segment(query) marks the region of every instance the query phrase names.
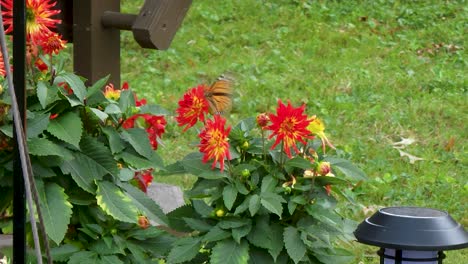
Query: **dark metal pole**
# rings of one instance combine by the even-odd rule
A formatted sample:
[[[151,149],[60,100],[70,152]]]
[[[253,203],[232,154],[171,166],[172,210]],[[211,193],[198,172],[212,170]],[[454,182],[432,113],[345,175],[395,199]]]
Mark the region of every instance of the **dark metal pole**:
[[[13,23],[14,27],[13,36],[13,64],[14,70],[13,79],[20,115],[22,119],[24,129],[26,129],[26,120],[25,116],[26,110],[25,83],[25,74],[26,58],[25,54],[26,32],[26,19],[25,0],[15,0],[13,7]],[[13,183],[14,187],[13,210],[14,215],[13,220],[13,263],[17,264],[21,264],[25,263],[26,257],[25,220],[26,216],[25,187],[19,153],[18,141],[16,137],[17,133],[14,130],[15,140],[14,178]]]

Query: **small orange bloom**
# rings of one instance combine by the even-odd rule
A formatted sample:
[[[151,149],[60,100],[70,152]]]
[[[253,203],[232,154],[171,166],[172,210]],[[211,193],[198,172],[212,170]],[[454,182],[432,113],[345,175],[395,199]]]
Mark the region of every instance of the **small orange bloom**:
[[[183,95],[183,97],[178,103],[179,107],[176,111],[178,115],[177,115],[176,119],[179,126],[185,126],[184,131],[196,124],[198,120],[205,122],[205,114],[207,114],[209,110],[209,103],[205,95],[204,91],[205,87],[202,85],[200,85],[191,89]]]
[[[334,176],[334,175],[331,171],[331,164],[328,162],[323,162],[323,161],[318,163],[316,173],[321,176]]]
[[[257,115],[256,119],[258,126],[262,128],[262,129],[267,126],[270,120],[268,114],[264,113],[260,113],[262,114]]]
[[[105,87],[104,94],[105,98],[116,101],[119,100],[121,92],[120,90],[114,88],[114,85],[111,83],[110,83]]]
[[[140,215],[138,218],[138,225],[143,229],[147,229],[150,225],[150,223],[147,217],[143,215]]]
[[[226,128],[225,127],[226,120],[220,115],[215,115],[213,120],[207,120],[206,125],[199,135],[201,141],[199,145],[199,149],[204,155],[202,160],[205,164],[209,160],[213,159],[212,170],[215,167],[217,162],[219,162],[221,171],[225,170],[224,169],[224,159],[226,158],[230,159],[231,158],[229,150],[228,136],[231,129],[230,126]]]
[[[295,109],[289,101],[287,106],[285,105],[279,100],[278,102],[277,115],[271,114],[269,115],[271,124],[265,128],[273,132],[269,138],[276,137],[275,142],[271,148],[273,149],[282,141],[285,152],[290,159],[292,156],[290,150],[291,146],[297,154],[299,151],[296,145],[296,140],[305,144],[307,143],[303,140],[312,138],[307,128],[310,122],[305,114],[303,113],[305,109],[305,104]]]
[[[47,32],[39,36],[37,41],[38,43],[42,48],[43,52],[46,54],[58,54],[61,50],[65,48],[66,41],[62,40],[60,35],[56,33],[52,32]]]

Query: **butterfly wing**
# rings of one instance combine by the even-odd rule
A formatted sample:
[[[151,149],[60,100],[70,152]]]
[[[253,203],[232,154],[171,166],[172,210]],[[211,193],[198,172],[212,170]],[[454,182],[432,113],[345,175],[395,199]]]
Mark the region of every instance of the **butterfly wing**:
[[[225,113],[230,111],[232,107],[232,79],[226,77],[222,75],[209,87],[205,91],[205,95],[208,100],[210,107],[210,113],[215,114],[220,114]]]

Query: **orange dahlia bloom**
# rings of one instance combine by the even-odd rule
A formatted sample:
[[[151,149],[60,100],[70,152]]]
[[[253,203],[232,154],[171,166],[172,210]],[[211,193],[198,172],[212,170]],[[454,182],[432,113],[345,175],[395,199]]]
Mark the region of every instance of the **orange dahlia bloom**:
[[[47,54],[58,54],[58,52],[65,48],[66,41],[62,40],[60,35],[56,33],[52,32],[47,32],[37,37],[38,38],[37,43],[41,46],[44,53]]]
[[[292,156],[290,150],[291,146],[298,154],[299,152],[295,142],[299,141],[306,145],[305,139],[312,138],[307,128],[310,122],[307,118],[307,114],[304,114],[305,106],[304,104],[298,108],[294,108],[289,101],[287,106],[282,103],[280,99],[278,102],[277,115],[271,114],[269,116],[271,125],[267,126],[267,129],[273,131],[269,138],[277,137],[271,149],[273,149],[282,141],[285,152],[290,159]]]
[[[176,111],[178,115],[176,117],[179,126],[185,126],[184,131],[196,124],[198,120],[205,122],[205,116],[209,111],[209,103],[206,97],[204,92],[205,88],[203,85],[200,85],[191,89],[184,94],[182,99],[180,99],[178,103],[179,107]]]
[[[229,150],[228,136],[231,129],[230,126],[226,128],[225,127],[226,120],[220,115],[215,115],[213,120],[207,120],[205,128],[201,132],[199,136],[201,140],[199,147],[200,152],[204,154],[202,160],[205,164],[209,160],[213,159],[212,169],[215,167],[217,162],[219,162],[221,171],[225,170],[224,169],[224,159],[226,158],[230,159],[231,158]]]
[[[51,29],[55,29],[57,24],[61,23],[61,20],[52,18],[54,16],[60,13],[60,10],[52,9],[56,6],[56,1],[46,0],[26,0],[26,30],[28,40],[34,43],[37,41],[39,36],[43,34],[51,31]],[[13,31],[13,0],[1,0],[2,12],[4,20],[4,25],[6,28],[6,33],[9,33]]]
[[[112,83],[108,83],[110,84],[106,85],[103,93],[104,93],[105,98],[116,101],[119,100],[121,94],[121,90],[117,89],[115,89],[113,84]]]

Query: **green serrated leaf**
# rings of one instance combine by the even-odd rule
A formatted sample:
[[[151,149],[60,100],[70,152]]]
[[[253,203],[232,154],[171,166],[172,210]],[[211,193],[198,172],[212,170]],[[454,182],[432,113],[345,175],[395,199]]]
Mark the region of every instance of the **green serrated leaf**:
[[[102,127],[102,130],[107,137],[109,142],[109,146],[111,150],[112,154],[120,153],[125,147],[124,143],[121,138],[117,131],[115,129],[107,127]]]
[[[240,214],[244,212],[249,208],[249,204],[250,202],[251,196],[246,196],[244,200],[241,204],[237,206],[235,210],[234,215],[236,215]]]
[[[144,129],[136,128],[130,128],[132,129],[125,130],[121,132],[121,136],[123,140],[127,141],[135,150],[136,152],[144,157],[149,158],[152,156],[153,150],[151,147],[150,141],[149,141],[147,133]]]
[[[60,168],[64,174],[70,174],[79,187],[88,192],[94,194],[96,189],[93,181],[102,179],[103,176],[107,174],[107,172],[101,165],[97,164],[94,160],[83,154],[79,153],[75,153],[75,159],[71,160],[65,160]]]
[[[167,256],[168,253],[172,246],[176,240],[173,235],[166,234],[164,234],[157,237],[145,240],[144,243],[138,243],[140,247],[147,251],[147,252],[151,252],[153,255],[157,255],[161,256],[162,255]]]
[[[210,262],[212,264],[243,264],[248,263],[249,259],[249,245],[246,240],[242,240],[240,244],[237,243],[233,240],[224,240],[226,241],[221,241],[216,244],[212,251]]]
[[[148,196],[139,189],[129,184],[122,184],[122,187],[126,190],[125,194],[132,199],[134,205],[143,212],[144,212],[147,217],[151,220],[159,224],[168,225],[169,221],[164,213],[158,204]]]
[[[225,205],[228,210],[231,210],[233,206],[237,196],[237,190],[234,186],[230,185],[226,185],[223,191],[223,200]]]
[[[207,179],[211,179],[211,180],[224,178],[227,177],[227,174],[216,169],[216,170],[211,169],[211,165],[206,163],[202,163],[202,154],[200,153],[191,153],[186,156],[181,162],[187,172],[194,175]]]
[[[296,157],[295,157],[286,161],[285,164],[285,168],[287,172],[291,172],[295,169],[293,168],[305,169],[303,170],[309,169],[313,166],[312,165],[310,161],[298,156]]]
[[[355,257],[352,253],[344,249],[338,248],[334,249],[314,249],[314,256],[323,263],[326,264],[346,264],[351,262]]]
[[[350,182],[341,178],[336,177],[324,176],[317,176],[319,177],[315,177],[315,183],[320,186],[324,186],[328,184],[337,185],[341,184],[342,185],[346,185]]]
[[[263,193],[261,196],[261,203],[263,207],[264,207],[271,212],[277,215],[281,218],[283,209],[282,203],[286,202],[283,198],[283,197],[277,194],[273,193]]]
[[[122,114],[122,112],[118,105],[114,104],[109,104],[109,106],[108,104],[104,110],[105,113],[111,115],[115,115]]]
[[[136,223],[138,218],[138,213],[131,199],[127,196],[116,186],[112,183],[107,181],[96,181],[97,188],[96,195],[97,203],[103,210],[105,212],[109,215],[120,221],[132,223]]]
[[[133,91],[130,89],[126,90],[121,91],[119,102],[119,106],[123,113],[127,113],[131,108],[135,106],[135,97]]]
[[[194,258],[199,252],[201,246],[199,238],[182,238],[184,239],[180,239],[176,245],[170,251],[167,259],[168,263],[174,263],[174,264],[188,261]]]
[[[232,231],[232,236],[234,240],[238,243],[240,243],[241,239],[242,238],[248,235],[252,228],[252,225],[250,224],[236,228],[233,228]]]
[[[68,264],[74,264],[93,263],[97,263],[98,259],[98,256],[96,252],[88,251],[79,251],[81,252],[77,252],[72,255],[67,263]]]
[[[236,228],[247,225],[251,223],[251,219],[247,218],[230,217],[226,217],[218,223],[218,226],[223,229],[229,229]]]
[[[107,119],[109,115],[106,113],[96,108],[89,108],[93,113],[101,122],[105,122]]]
[[[249,254],[250,256],[248,264],[264,264],[268,263],[283,264],[283,263],[274,261],[271,256],[264,250],[257,248],[251,247],[249,251]]]
[[[116,158],[121,159],[136,169],[140,170],[145,169],[147,169],[157,167],[157,163],[156,165],[153,161],[140,156],[137,155],[139,154],[134,155],[128,152],[122,152],[118,154],[117,153]]]
[[[195,211],[199,214],[204,217],[208,217],[211,213],[213,210],[213,208],[206,204],[205,201],[201,200],[192,200],[192,204]]]
[[[130,241],[129,240],[126,244],[127,248],[128,248],[132,255],[138,263],[145,263],[148,258],[148,257],[143,251],[141,247],[136,243],[134,243]]]
[[[203,241],[210,242],[212,242],[226,239],[227,238],[231,237],[231,232],[229,232],[220,228],[219,226],[214,226],[208,233],[207,232],[203,238]]]
[[[72,152],[65,148],[51,141],[46,138],[32,138],[27,141],[28,145],[29,153],[34,156],[57,156],[61,157],[66,160],[69,160],[73,158],[73,156]]]
[[[27,137],[30,138],[34,138],[38,136],[44,132],[47,128],[49,124],[50,120],[50,115],[48,114],[44,114],[36,113],[33,119],[28,120],[27,131]]]
[[[72,112],[68,112],[55,119],[51,120],[47,128],[47,131],[59,139],[64,141],[78,148],[79,148],[79,143],[81,139],[83,126],[80,117],[76,114]]]
[[[288,203],[288,211],[290,215],[294,215],[293,214],[297,207],[297,204],[295,203],[291,200]]]
[[[195,230],[203,232],[207,232],[211,230],[213,227],[213,226],[202,220],[198,219],[184,217],[183,219],[188,226]]]
[[[87,89],[86,97],[88,98],[92,96],[96,93],[102,91],[102,89],[106,83],[107,83],[110,76],[111,75],[108,75],[104,77],[95,82],[92,86]]]
[[[37,91],[36,89],[38,99],[43,109],[45,109],[47,106],[47,99],[49,90],[45,83],[43,81],[39,81],[37,84]]]
[[[80,147],[83,153],[90,158],[96,162],[98,166],[102,167],[106,172],[116,177],[119,173],[117,163],[108,147],[106,147],[103,143],[99,142],[95,137],[86,136],[82,138],[80,143]]]
[[[119,174],[119,179],[124,182],[126,182],[134,178],[135,172],[133,170],[126,168],[121,168]]]
[[[276,179],[270,176],[267,176],[263,178],[261,188],[261,193],[268,193],[273,192],[276,187],[277,183],[278,183]]]
[[[244,195],[246,195],[250,193],[250,192],[245,186],[243,182],[241,182],[239,178],[235,178],[237,179],[234,179],[234,183],[236,188],[238,192]]]
[[[260,208],[261,204],[260,200],[260,196],[256,194],[252,195],[249,201],[249,211],[251,216],[253,216],[257,213]]]
[[[339,170],[345,175],[356,180],[367,180],[367,177],[365,173],[359,168],[353,164],[349,161],[344,159],[333,157],[328,157],[323,160],[331,163],[332,168],[336,168]]]
[[[271,244],[271,245],[268,251],[271,255],[275,261],[276,261],[278,257],[283,249],[284,245],[283,233],[284,231],[283,227],[280,224],[277,223],[270,225],[270,232],[268,233],[270,238]]]
[[[57,84],[63,82],[68,83],[70,87],[73,91],[73,93],[79,100],[83,105],[84,101],[84,100],[86,96],[86,88],[83,81],[76,75],[72,73],[64,72],[59,75],[55,78],[54,83]]]
[[[104,256],[101,256],[100,259],[100,264],[125,264],[115,255],[108,255]],[[135,256],[135,254],[132,255]]]
[[[114,246],[109,247],[103,239],[99,239],[99,237],[98,235],[96,240],[91,242],[88,247],[91,251],[100,253],[98,254],[101,255],[108,255],[119,254],[120,251],[118,247],[114,247]]]
[[[63,262],[67,261],[70,257],[72,255],[75,253],[80,251],[80,248],[74,245],[70,244],[65,244],[58,247],[51,248],[51,255],[54,261],[58,261]]]
[[[37,186],[39,194],[41,208],[45,226],[48,237],[57,244],[60,244],[64,237],[68,227],[72,213],[71,207],[73,207],[68,200],[68,197],[65,193],[64,189],[55,183],[49,183],[44,186],[42,181],[37,181]]]
[[[294,263],[299,263],[305,255],[306,251],[306,246],[302,240],[301,239],[299,231],[295,228],[291,226],[289,226],[284,229],[284,244],[287,252],[289,256],[293,259]]]
[[[250,243],[260,248],[264,248],[269,249],[271,248],[271,239],[268,235],[270,231],[270,227],[269,216],[267,215],[262,215],[256,217],[253,222],[255,223],[252,228],[251,232],[248,234],[247,238]]]

